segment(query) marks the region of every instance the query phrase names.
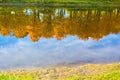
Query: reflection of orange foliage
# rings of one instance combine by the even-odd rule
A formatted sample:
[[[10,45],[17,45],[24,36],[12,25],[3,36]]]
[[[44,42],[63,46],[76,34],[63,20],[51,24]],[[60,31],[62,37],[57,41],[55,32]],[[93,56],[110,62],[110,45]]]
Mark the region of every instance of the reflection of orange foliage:
[[[27,27],[26,25],[26,29],[31,30],[33,29],[33,26],[28,25]]]
[[[41,32],[38,30],[32,30],[34,31],[30,30],[28,31],[29,33],[30,38],[33,42],[37,42],[41,36]]]
[[[64,13],[60,13],[60,15],[56,16],[54,14],[50,13],[45,13],[43,17],[43,21],[39,20],[39,18],[37,14],[36,15],[26,16],[23,14],[16,15],[12,15],[12,18],[11,15],[0,15],[1,18],[0,23],[0,33],[4,36],[8,36],[10,33],[11,30],[17,38],[22,38],[28,35],[28,33],[30,38],[33,42],[37,42],[41,36],[42,37],[47,38],[56,37],[56,39],[60,40],[67,35],[77,36],[81,39],[85,40],[89,39],[89,37],[95,40],[98,40],[104,36],[105,36],[111,33],[116,33],[120,32],[120,13],[114,13],[114,11],[104,11],[104,13],[99,10],[87,10],[83,11],[77,10],[76,12],[73,8],[73,12],[71,9],[70,13],[70,17],[65,18],[63,17]],[[10,20],[10,21],[8,20],[9,18]],[[67,12],[69,12],[68,10]],[[87,15],[86,13],[87,11]],[[53,20],[52,18],[53,16]]]
[[[35,26],[35,27],[29,25],[25,28],[27,28],[27,31],[29,34],[30,39],[34,42],[37,42],[41,36],[41,29],[39,27]]]
[[[30,39],[34,42],[37,42],[39,40],[40,36],[32,34],[28,34],[30,35]]]
[[[23,29],[23,32],[22,30],[18,31],[20,30],[15,30],[14,32],[14,36],[16,36],[18,38],[22,38],[26,36],[27,35],[27,31],[26,33]]]
[[[2,36],[8,36],[10,33],[10,29],[8,28],[6,28],[0,24],[0,32]]]
[[[58,25],[54,27],[54,32],[55,36],[58,40],[62,40],[60,39],[65,36],[64,27],[63,27],[59,25]]]
[[[10,31],[6,29],[7,30],[1,30],[0,32],[2,35],[3,36],[8,36],[10,33]]]
[[[26,30],[26,27],[22,26],[16,26],[13,30],[14,36],[16,36],[18,38],[22,38],[26,36],[28,34]]]

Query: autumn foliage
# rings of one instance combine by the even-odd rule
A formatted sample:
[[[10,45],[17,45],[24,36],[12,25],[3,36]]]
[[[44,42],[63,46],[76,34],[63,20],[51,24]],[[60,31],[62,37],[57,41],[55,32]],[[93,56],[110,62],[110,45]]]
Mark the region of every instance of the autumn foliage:
[[[75,36],[76,36],[81,39],[86,40],[90,38],[95,39],[93,40],[98,40],[107,35],[111,34],[111,33],[115,34],[119,33],[120,29],[120,10],[119,8],[105,9],[107,10],[101,9],[87,9],[71,8],[62,9],[64,8],[43,8],[45,9],[39,8],[31,8],[30,11],[32,12],[27,13],[27,9],[18,9],[20,10],[15,9],[11,10],[12,9],[3,9],[1,13],[0,11],[0,33],[2,36],[6,36],[10,35],[14,36],[18,38],[23,38],[28,35],[33,42],[37,42],[41,37],[47,38],[51,38],[54,37],[59,40],[60,40],[68,35]]]

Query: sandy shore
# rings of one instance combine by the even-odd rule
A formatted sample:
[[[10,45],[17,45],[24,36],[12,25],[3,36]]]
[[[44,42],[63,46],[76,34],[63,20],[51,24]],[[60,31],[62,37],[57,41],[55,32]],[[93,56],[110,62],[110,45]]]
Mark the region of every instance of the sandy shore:
[[[107,73],[114,71],[120,71],[120,63],[116,63],[112,64],[88,64],[84,65],[70,66],[71,67],[67,66],[54,67],[38,68],[31,68],[21,69],[17,69],[5,71],[1,71],[0,73],[2,74],[6,74],[19,76],[23,76],[25,77],[30,76],[34,78],[34,80],[67,80],[65,79],[77,76],[92,76],[99,75]]]

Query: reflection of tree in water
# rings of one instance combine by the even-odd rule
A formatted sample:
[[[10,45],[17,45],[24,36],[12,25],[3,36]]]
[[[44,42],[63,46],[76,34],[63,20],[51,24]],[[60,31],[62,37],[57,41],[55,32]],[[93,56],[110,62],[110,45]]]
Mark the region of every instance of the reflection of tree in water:
[[[10,31],[14,33],[12,34],[18,38],[22,38],[28,35],[29,35],[32,41],[35,42],[39,40],[41,36],[42,37],[47,38],[56,37],[56,39],[60,40],[66,36],[69,35],[75,36],[76,35],[81,39],[87,40],[90,36],[93,39],[98,40],[104,36],[105,36],[111,33],[117,34],[120,30],[120,9],[109,9],[105,10],[101,9],[73,9],[49,8],[40,8],[39,9],[35,9],[31,10],[33,11],[31,15],[28,15],[30,16],[24,14],[23,11],[15,11],[15,14],[10,14],[9,10],[3,12],[6,12],[6,14],[0,13],[0,31],[1,35],[6,36],[10,35]],[[65,17],[66,13],[70,14],[68,15],[70,16]]]

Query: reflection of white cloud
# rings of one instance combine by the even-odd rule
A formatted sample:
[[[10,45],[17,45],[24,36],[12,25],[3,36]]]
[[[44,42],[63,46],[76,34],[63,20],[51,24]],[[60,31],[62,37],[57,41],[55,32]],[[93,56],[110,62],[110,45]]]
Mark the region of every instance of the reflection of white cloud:
[[[30,9],[26,9],[22,11],[27,15],[30,15],[34,12]]]
[[[14,43],[15,44],[10,44],[0,48],[0,68],[5,67],[26,66],[43,66],[52,64],[67,63],[85,63],[90,62],[88,63],[103,62],[110,62],[119,61],[120,59],[120,54],[118,50],[120,49],[120,44],[119,40],[120,35],[110,35],[107,37],[105,37],[99,41],[98,42],[91,39],[90,39],[86,41],[80,40],[76,37],[72,37],[68,36],[68,37],[60,41],[58,41],[55,39],[54,38],[52,39],[46,40],[48,39],[41,38],[39,42],[35,43],[32,43],[29,39],[28,41],[28,37],[27,37],[23,39],[19,39],[18,42]],[[95,49],[96,45],[102,47],[97,48],[96,47]],[[115,42],[113,41],[117,41],[117,45]]]

